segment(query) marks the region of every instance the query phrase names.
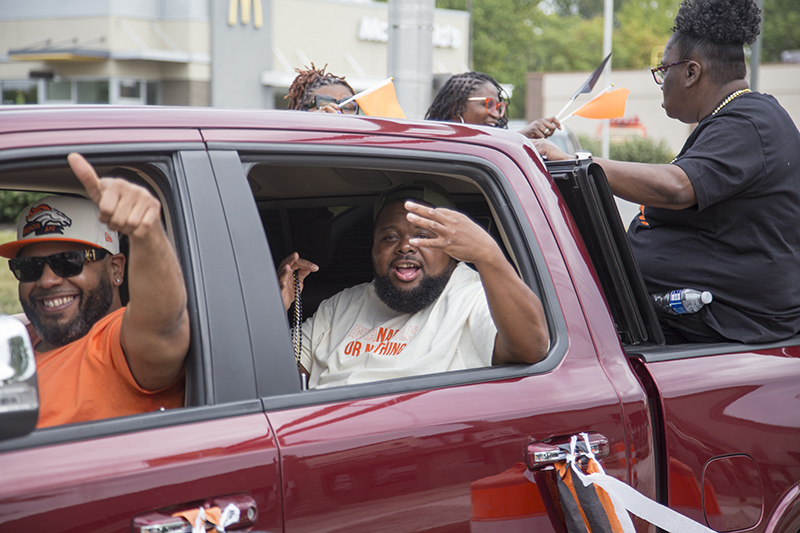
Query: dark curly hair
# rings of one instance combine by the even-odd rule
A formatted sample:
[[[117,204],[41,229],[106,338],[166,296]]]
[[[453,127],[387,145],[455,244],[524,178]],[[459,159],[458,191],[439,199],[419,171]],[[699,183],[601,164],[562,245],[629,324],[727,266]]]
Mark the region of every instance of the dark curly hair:
[[[346,81],[344,76],[337,76],[330,73],[326,73],[327,64],[321,69],[317,69],[312,61],[310,69],[307,66],[305,70],[295,69],[298,74],[289,88],[289,93],[283,98],[289,100],[288,109],[293,110],[301,110],[305,111],[314,106],[312,98],[316,90],[321,87],[338,84],[344,86],[353,94],[356,93]]]
[[[711,80],[719,85],[747,76],[743,45],[754,43],[760,31],[761,13],[754,0],[683,0],[674,22],[672,44],[676,46],[682,58],[689,58],[699,56],[707,60],[707,67],[710,71]]]
[[[444,84],[435,97],[425,116],[426,120],[452,121],[453,117],[459,116],[465,111],[467,99],[474,88],[489,82],[497,89],[499,101],[504,102],[504,90],[495,79],[488,75],[480,72],[471,71],[465,73],[454,75]],[[506,114],[497,121],[497,127],[507,128],[508,118]]]

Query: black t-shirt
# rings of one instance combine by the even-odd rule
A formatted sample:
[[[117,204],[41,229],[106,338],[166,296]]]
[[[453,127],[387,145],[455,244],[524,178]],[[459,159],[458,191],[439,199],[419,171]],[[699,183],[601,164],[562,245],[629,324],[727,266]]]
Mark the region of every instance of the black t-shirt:
[[[699,312],[707,324],[726,338],[747,342],[767,342],[788,337],[800,331],[800,133],[790,117],[772,96],[753,92],[743,94],[731,101],[716,114],[703,119],[687,140],[681,152],[673,162],[685,171],[693,185],[697,199],[696,205],[683,211],[645,207],[645,221],[635,219],[629,231],[629,239],[649,291],[653,293],[688,287],[712,291],[714,301]]]

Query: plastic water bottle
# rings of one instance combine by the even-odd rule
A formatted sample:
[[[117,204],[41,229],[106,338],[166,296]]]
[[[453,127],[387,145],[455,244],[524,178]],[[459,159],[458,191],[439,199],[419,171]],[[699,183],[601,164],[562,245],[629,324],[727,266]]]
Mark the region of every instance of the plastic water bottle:
[[[694,313],[698,311],[706,304],[710,303],[713,299],[712,294],[708,291],[701,291],[694,289],[687,288],[674,290],[664,293],[651,295],[656,306],[666,311],[670,314],[679,314]]]

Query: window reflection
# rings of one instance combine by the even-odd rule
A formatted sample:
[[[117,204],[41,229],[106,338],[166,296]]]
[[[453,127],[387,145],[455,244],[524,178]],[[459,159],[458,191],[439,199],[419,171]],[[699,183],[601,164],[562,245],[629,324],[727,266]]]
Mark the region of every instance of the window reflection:
[[[139,99],[141,92],[141,83],[138,81],[124,80],[120,80],[119,84],[119,88],[120,98],[132,98]]]
[[[38,104],[38,86],[36,81],[31,81],[23,80],[21,81],[6,81],[2,82],[2,103],[5,105],[13,105]]]
[[[46,89],[46,99],[50,101],[72,101],[72,82],[63,80],[57,81],[51,80],[47,82]]]
[[[109,104],[109,80],[94,80],[92,81],[77,81],[77,104]]]

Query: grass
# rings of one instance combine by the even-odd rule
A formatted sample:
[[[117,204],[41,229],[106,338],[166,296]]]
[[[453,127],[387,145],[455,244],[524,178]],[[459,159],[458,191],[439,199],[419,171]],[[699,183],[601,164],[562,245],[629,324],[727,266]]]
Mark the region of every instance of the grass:
[[[14,314],[21,313],[22,309],[19,302],[17,289],[18,283],[8,268],[6,259],[0,257],[0,314]],[[0,244],[14,240],[16,239],[16,233],[14,229],[0,229]]]

